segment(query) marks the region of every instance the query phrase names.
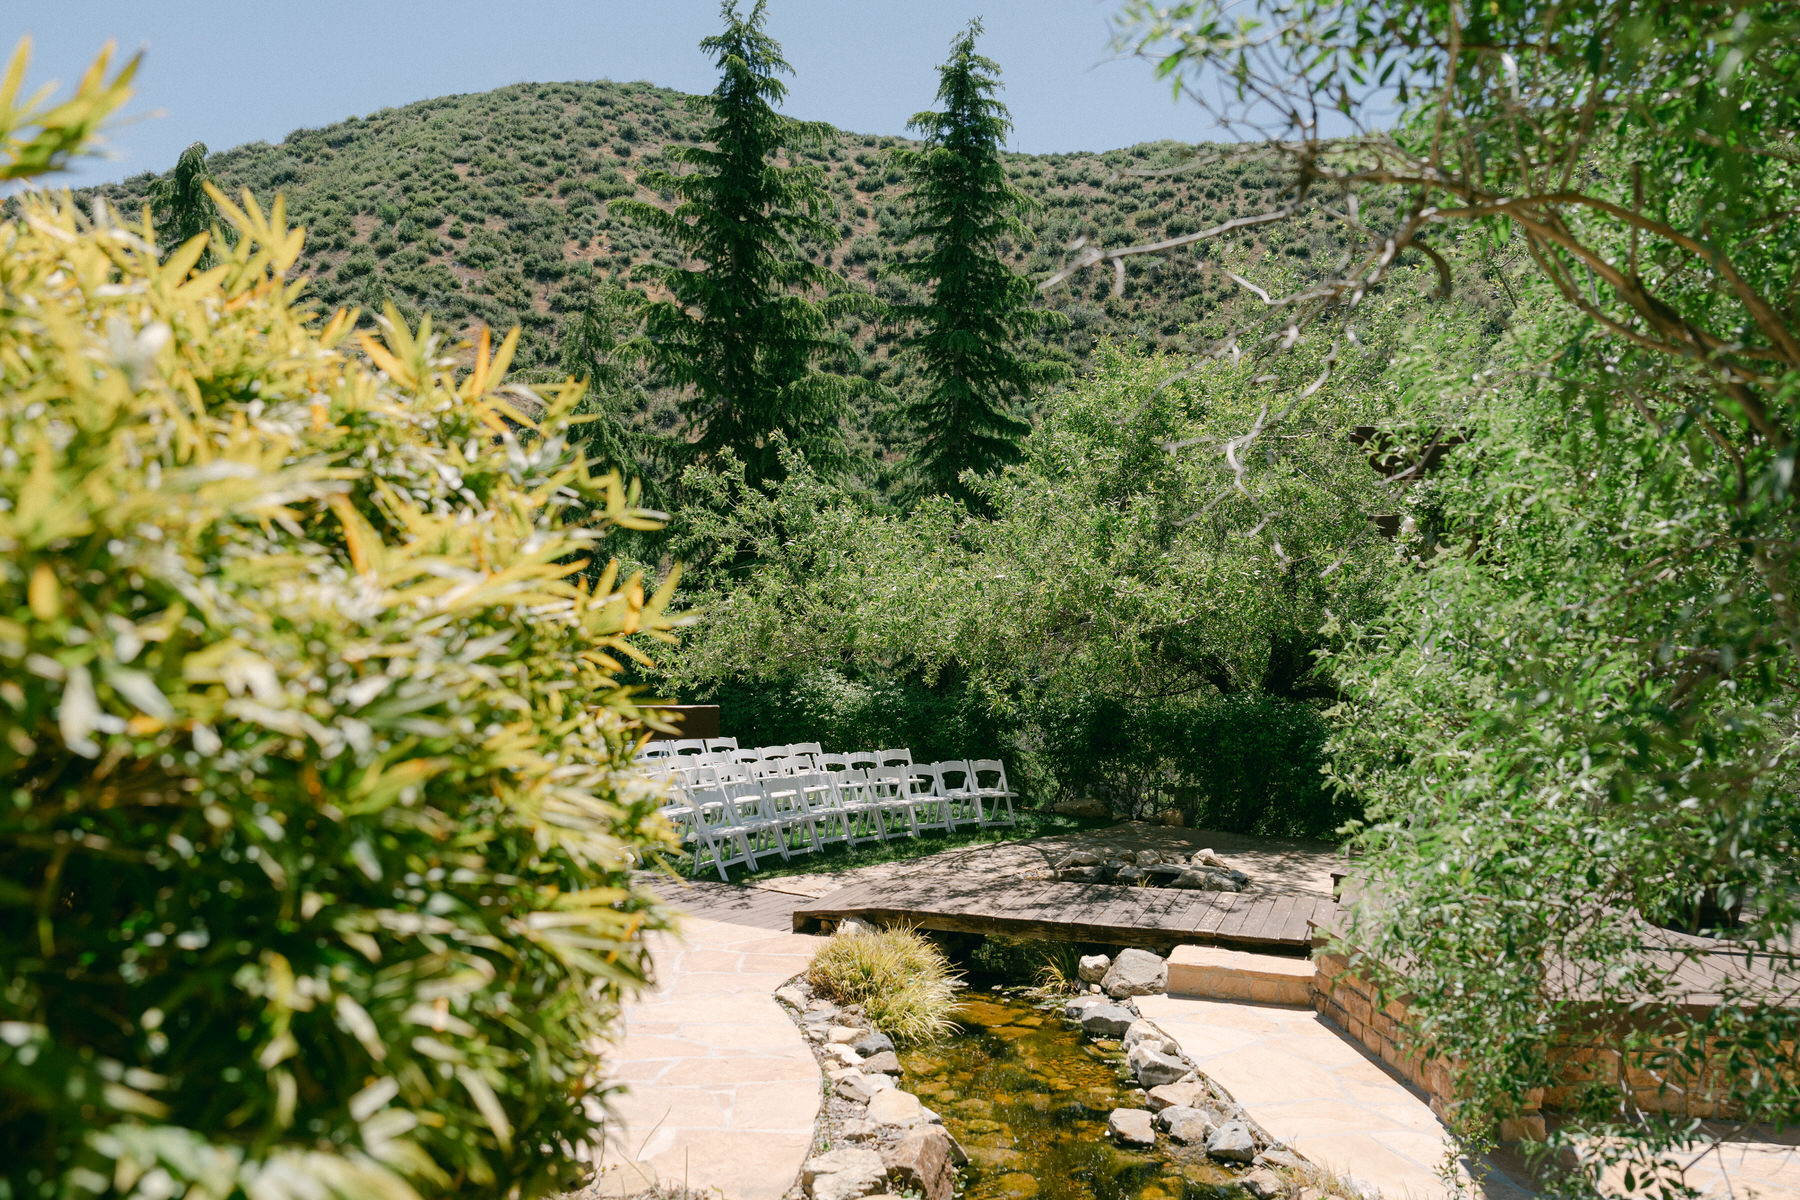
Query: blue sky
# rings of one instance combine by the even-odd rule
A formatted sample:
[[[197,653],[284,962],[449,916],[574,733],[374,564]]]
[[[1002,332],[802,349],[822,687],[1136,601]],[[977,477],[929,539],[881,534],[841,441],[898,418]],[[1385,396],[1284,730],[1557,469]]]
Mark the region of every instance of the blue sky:
[[[0,32],[6,53],[27,32],[36,40],[29,82],[74,81],[108,37],[146,53],[130,120],[110,133],[111,160],[86,163],[68,182],[95,182],[170,167],[185,145],[201,140],[215,151],[434,96],[484,90],[516,82],[608,78],[704,92],[714,79],[696,43],[718,26],[718,0],[434,0],[429,4],[368,0],[309,0],[302,4],[242,0],[58,0],[2,6]],[[1160,138],[1206,140],[1215,131],[1192,105],[1176,105],[1145,62],[1112,59],[1108,25],[1121,0],[770,0],[768,25],[796,70],[787,111],[864,133],[902,133],[909,115],[931,104],[937,68],[955,31],[973,15],[985,18],[984,51],[1001,63],[1016,129],[1011,148],[1031,152],[1099,150]]]

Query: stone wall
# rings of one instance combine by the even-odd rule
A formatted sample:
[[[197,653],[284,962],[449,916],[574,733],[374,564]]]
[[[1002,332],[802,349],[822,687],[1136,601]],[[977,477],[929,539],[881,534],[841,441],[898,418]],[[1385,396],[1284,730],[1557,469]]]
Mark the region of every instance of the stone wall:
[[[1590,1012],[1551,1049],[1551,1061],[1564,1083],[1528,1097],[1525,1113],[1499,1123],[1502,1142],[1544,1136],[1543,1110],[1565,1109],[1581,1084],[1602,1079],[1618,1080],[1627,1086],[1640,1109],[1703,1118],[1739,1116],[1723,1098],[1717,1068],[1711,1055],[1697,1077],[1663,1053],[1653,1037],[1643,1048],[1623,1055],[1602,1030],[1628,1021],[1622,1014]],[[1446,1058],[1427,1059],[1407,1049],[1411,1043],[1406,998],[1392,998],[1377,1009],[1375,987],[1350,969],[1347,958],[1321,948],[1314,951],[1313,1008],[1335,1022],[1354,1040],[1426,1094],[1433,1112],[1446,1121],[1458,1098],[1456,1061]],[[1630,1031],[1638,1041],[1646,1028],[1637,1024]],[[1792,1062],[1791,1050],[1783,1057]]]

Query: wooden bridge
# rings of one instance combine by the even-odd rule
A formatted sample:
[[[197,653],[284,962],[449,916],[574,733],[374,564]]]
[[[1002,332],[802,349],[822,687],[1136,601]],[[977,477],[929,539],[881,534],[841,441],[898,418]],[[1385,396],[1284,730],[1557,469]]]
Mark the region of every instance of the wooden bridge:
[[[1031,880],[988,876],[971,877],[944,872],[920,872],[858,884],[793,908],[792,929],[803,932],[830,926],[847,917],[947,931],[1165,948],[1181,944],[1210,944],[1269,953],[1308,954],[1311,946],[1310,922],[1328,922],[1337,908],[1329,898],[1313,895],[1270,895]]]

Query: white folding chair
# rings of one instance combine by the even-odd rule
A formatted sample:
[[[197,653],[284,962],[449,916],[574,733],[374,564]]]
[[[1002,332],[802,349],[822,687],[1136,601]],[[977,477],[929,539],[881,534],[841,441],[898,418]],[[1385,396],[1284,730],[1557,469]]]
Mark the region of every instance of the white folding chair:
[[[984,804],[986,811],[979,816],[983,825],[995,824],[1014,825],[1016,821],[1012,801],[1016,794],[1009,786],[1003,763],[996,759],[972,760],[969,764],[970,782],[980,803]],[[998,813],[1003,805],[1005,814],[1003,818]]]
[[[959,824],[985,825],[980,797],[975,788],[973,775],[966,760],[946,760],[919,769],[930,776],[932,783],[932,793],[943,800],[948,808],[951,828]]]
[[[879,768],[882,765],[878,751],[854,751],[845,755],[846,763],[850,769],[867,771]]]
[[[651,741],[639,750],[635,759],[640,762],[645,762],[668,758],[673,756],[672,744],[667,741]]]
[[[704,739],[705,749],[712,752],[725,751],[734,751],[738,749],[737,739],[733,737],[724,737],[720,738]]]
[[[850,770],[849,756],[845,754],[820,752],[814,760],[819,769],[825,771],[839,773]]]
[[[815,755],[822,753],[822,748],[820,744],[815,742],[789,744],[786,748],[788,756]]]
[[[905,832],[916,838],[922,826],[918,809],[918,789],[911,769],[906,767],[886,767],[868,771],[868,778],[873,797],[886,824],[888,833],[899,832],[903,820]]]
[[[913,766],[913,758],[910,749],[906,748],[880,750],[876,752],[879,765],[883,767]]]
[[[761,780],[762,798],[762,816],[779,825],[784,837],[784,843],[790,853],[800,849],[798,840],[803,834],[810,849],[818,852],[822,847],[817,821],[808,809],[804,792],[811,777],[799,774],[765,777]]]
[[[697,755],[705,753],[706,747],[704,739],[677,739],[672,744],[674,755],[681,756]]]
[[[933,831],[952,832],[955,826],[952,801],[938,793],[939,780],[930,767],[916,764],[910,767],[900,768],[907,776],[915,814],[915,827],[921,831]]]

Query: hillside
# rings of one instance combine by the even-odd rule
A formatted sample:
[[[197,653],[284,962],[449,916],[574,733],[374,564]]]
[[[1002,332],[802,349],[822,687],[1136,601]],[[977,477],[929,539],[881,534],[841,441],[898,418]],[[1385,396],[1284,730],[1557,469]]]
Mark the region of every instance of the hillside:
[[[310,231],[304,263],[325,306],[358,304],[374,310],[388,298],[410,315],[427,312],[455,329],[524,327],[517,364],[528,375],[554,373],[561,329],[604,279],[624,281],[632,263],[674,259],[670,245],[607,215],[608,199],[636,194],[639,171],[661,163],[663,146],[693,139],[699,123],[680,93],[643,84],[592,83],[520,84],[490,92],[438,98],[290,135],[281,144],[254,143],[213,155],[210,168],[229,192],[246,185],[261,197],[285,192],[291,217]],[[1166,165],[1175,147],[1164,143],[1099,154],[1009,155],[1014,181],[1038,202],[1029,239],[1010,250],[1017,270],[1043,273],[1062,262],[1069,241],[1084,235],[1110,244],[1153,240],[1256,209],[1279,195],[1280,181],[1259,163],[1239,157],[1164,178],[1121,177],[1117,167]],[[1068,329],[1044,335],[1043,354],[1081,368],[1098,337],[1130,335],[1154,344],[1179,344],[1184,326],[1215,327],[1245,299],[1237,286],[1205,264],[1220,248],[1131,261],[1125,296],[1109,297],[1110,279],[1093,274],[1045,301],[1068,315]],[[880,269],[905,250],[901,181],[883,153],[903,140],[834,131],[806,155],[826,171],[836,204],[837,244],[810,247],[856,285],[895,298],[909,287]],[[1323,223],[1284,230],[1268,245],[1244,239],[1228,254],[1235,265],[1273,253],[1297,269],[1330,246]],[[904,392],[907,369],[892,358],[900,330],[852,328],[865,353],[864,374]],[[148,173],[98,190],[117,204],[136,208],[154,177]],[[875,412],[859,422],[877,452],[903,436]],[[678,423],[672,398],[650,396],[640,417],[666,429]]]

